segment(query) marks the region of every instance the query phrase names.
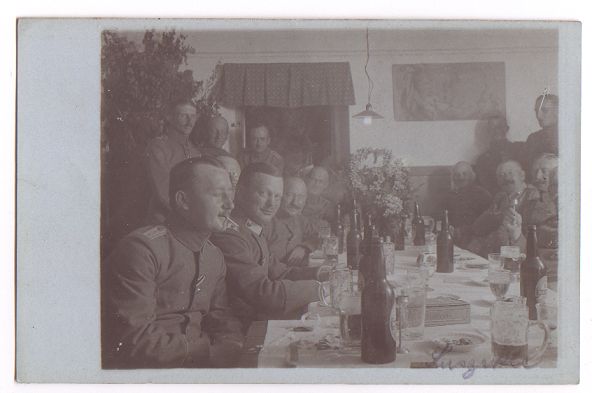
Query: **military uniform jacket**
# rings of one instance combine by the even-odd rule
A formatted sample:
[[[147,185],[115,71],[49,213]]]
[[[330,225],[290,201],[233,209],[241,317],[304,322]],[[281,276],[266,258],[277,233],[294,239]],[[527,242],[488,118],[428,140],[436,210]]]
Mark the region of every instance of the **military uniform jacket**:
[[[104,328],[103,348],[107,348],[103,355],[108,367],[122,368],[207,367],[217,344],[228,342],[241,343],[242,339],[240,322],[230,313],[225,282],[226,268],[221,251],[210,242],[205,235],[199,234],[176,220],[164,226],[152,226],[139,229],[124,238],[107,261],[103,290]]]
[[[511,202],[509,196],[504,192],[500,190],[493,198],[492,205],[476,219],[472,226],[473,234],[477,236],[485,236],[495,231],[501,226],[503,218],[501,210],[509,206]],[[528,184],[525,189],[519,194],[517,210],[522,216],[523,220],[523,228],[525,228],[527,224],[525,217],[525,213],[533,203],[540,199],[539,191],[534,187]]]
[[[252,163],[259,162],[264,162],[273,166],[277,168],[282,173],[284,169],[284,161],[282,156],[278,153],[271,149],[267,149],[264,153],[258,153],[248,150],[240,151],[238,159],[240,165],[243,169],[247,166]]]
[[[241,318],[246,328],[252,320],[285,319],[295,318],[300,310],[308,304],[319,300],[318,295],[319,284],[316,280],[319,268],[301,268],[289,267],[279,261],[270,254],[264,231],[270,230],[260,226],[249,219],[236,207],[232,213],[231,219],[237,223],[236,227],[227,229],[225,233],[217,233],[212,235],[212,242],[222,250],[228,268],[227,283],[231,305],[235,314]]]
[[[303,216],[307,217],[320,218],[329,222],[333,224],[336,220],[336,207],[334,203],[328,199],[323,196],[319,195],[308,195],[306,203],[302,213]]]
[[[267,232],[267,238],[270,250],[272,255],[285,264],[289,264],[287,258],[292,250],[299,246],[305,247],[310,252],[316,250],[320,245],[320,239],[319,235],[321,228],[330,226],[326,221],[319,219],[297,215],[298,216],[278,217],[274,217],[271,224],[271,230]],[[306,258],[303,262],[307,262]]]
[[[148,179],[152,193],[149,205],[146,223],[153,224],[159,224],[163,223],[170,210],[169,199],[169,179],[170,171],[175,165],[184,160],[189,158],[202,156],[201,150],[190,141],[189,137],[173,130],[168,133],[153,139],[149,143],[146,150],[146,163]]]

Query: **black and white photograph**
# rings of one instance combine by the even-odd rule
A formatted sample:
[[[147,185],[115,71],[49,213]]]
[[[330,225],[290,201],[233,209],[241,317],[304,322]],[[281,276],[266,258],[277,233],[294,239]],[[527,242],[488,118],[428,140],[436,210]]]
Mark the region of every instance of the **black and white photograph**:
[[[18,20],[16,320],[16,378],[18,382],[204,383],[571,384],[579,382],[579,261],[580,83],[581,26],[578,22],[524,21],[465,21],[194,19],[22,19]],[[28,108],[63,100],[74,111],[92,114],[80,129],[33,113]],[[85,311],[68,323],[44,316],[45,311],[64,301]],[[85,288],[57,298],[50,268],[63,259],[68,288]],[[38,89],[35,70],[47,66],[60,83],[81,88]],[[58,355],[52,367],[47,362],[72,335],[79,337],[84,353]],[[52,245],[52,232],[65,229],[75,238]],[[61,178],[65,183],[49,196],[43,193],[44,185]],[[61,163],[56,171],[43,160],[46,155]],[[42,131],[45,122],[58,131],[50,135]],[[54,48],[62,46],[67,55],[60,59]],[[93,43],[78,52],[78,40]],[[76,95],[86,90],[94,92],[89,99]],[[39,257],[51,262],[40,268]],[[31,228],[38,219],[43,229]]]

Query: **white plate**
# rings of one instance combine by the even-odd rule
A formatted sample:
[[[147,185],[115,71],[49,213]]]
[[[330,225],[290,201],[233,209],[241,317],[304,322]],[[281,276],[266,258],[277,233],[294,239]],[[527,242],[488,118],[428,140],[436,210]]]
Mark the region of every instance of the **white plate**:
[[[465,332],[458,333],[452,333],[444,334],[432,340],[432,343],[440,350],[447,348],[452,352],[468,352],[473,350],[486,341],[485,337],[477,333]]]
[[[485,278],[473,279],[471,281],[472,283],[479,286],[489,286],[489,282],[487,277],[483,277]]]

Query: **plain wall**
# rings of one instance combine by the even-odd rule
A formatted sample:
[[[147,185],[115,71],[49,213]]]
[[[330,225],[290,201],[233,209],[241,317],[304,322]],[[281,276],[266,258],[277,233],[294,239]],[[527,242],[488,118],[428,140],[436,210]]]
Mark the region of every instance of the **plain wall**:
[[[510,127],[509,140],[525,140],[529,133],[539,128],[534,113],[534,100],[547,86],[551,92],[557,92],[557,36],[555,30],[370,30],[370,60],[368,70],[374,82],[372,101],[374,109],[386,118],[366,127],[358,120],[350,118],[350,142],[351,150],[366,146],[391,148],[395,155],[404,158],[410,166],[450,165],[460,160],[473,160],[479,152],[475,139],[476,121],[395,122],[393,111],[392,64],[471,62],[504,62],[506,79],[506,111]],[[364,70],[366,41],[365,30],[355,30],[296,31],[199,31],[185,32],[188,42],[197,52],[189,57],[187,68],[193,70],[196,79],[206,80],[211,74],[217,62],[307,62],[346,61],[350,63],[357,105],[350,107],[350,116],[362,110],[367,102],[368,85]],[[223,113],[237,126],[236,135],[240,127],[240,115],[226,109]]]
[[[551,92],[557,92],[557,72],[558,62],[557,33],[555,29],[506,29],[458,29],[454,30],[406,29],[371,29],[369,34],[370,56],[368,71],[374,83],[372,101],[373,109],[383,115],[385,120],[375,120],[371,126],[363,125],[361,121],[350,117],[350,148],[352,152],[361,147],[382,147],[391,149],[395,156],[403,158],[411,168],[412,183],[417,186],[416,198],[425,205],[424,212],[431,215],[438,211],[442,194],[449,182],[446,178],[449,167],[460,160],[473,161],[482,150],[474,135],[479,121],[428,121],[398,122],[394,120],[392,68],[393,64],[485,62],[505,62],[506,115],[510,127],[508,138],[514,141],[524,141],[531,132],[539,128],[534,111],[534,100],[547,86]],[[350,63],[356,101],[356,105],[350,107],[350,116],[364,109],[367,99],[368,85],[364,69],[366,57],[366,29],[330,29],[325,30],[257,30],[183,31],[196,53],[189,56],[186,68],[192,70],[197,80],[208,80],[217,63],[327,62],[346,61]],[[233,108],[222,108],[222,113],[231,125],[230,151],[236,153],[242,144],[243,123],[241,111]],[[141,42],[142,32],[130,33],[129,37]]]

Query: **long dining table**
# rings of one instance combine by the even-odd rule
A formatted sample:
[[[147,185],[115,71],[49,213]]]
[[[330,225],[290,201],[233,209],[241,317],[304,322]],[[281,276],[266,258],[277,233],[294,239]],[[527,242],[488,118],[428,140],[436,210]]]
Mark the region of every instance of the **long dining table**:
[[[245,368],[333,368],[386,367],[409,368],[484,368],[495,367],[491,351],[490,332],[490,308],[495,298],[486,282],[488,261],[469,251],[455,247],[455,270],[451,273],[434,273],[428,283],[430,289],[427,293],[427,299],[440,298],[460,299],[468,303],[470,308],[470,323],[425,327],[423,337],[415,340],[402,340],[407,353],[397,353],[394,362],[378,366],[363,363],[359,352],[344,351],[330,344],[339,340],[339,318],[335,310],[317,303],[309,304],[309,314],[316,317],[300,320],[274,320],[253,322],[248,332],[239,366]],[[485,341],[468,352],[442,351],[433,340],[453,333],[466,333],[482,337]],[[398,285],[396,277],[410,270],[417,269],[417,257],[426,248],[407,245],[405,251],[396,251],[394,276],[386,277],[394,286]],[[549,345],[537,367],[556,367],[557,358],[556,331],[552,331]],[[529,337],[529,351],[542,342],[543,330],[534,328]],[[520,294],[519,281],[513,280],[506,296],[516,296]],[[346,264],[346,254],[339,256],[338,266]]]

